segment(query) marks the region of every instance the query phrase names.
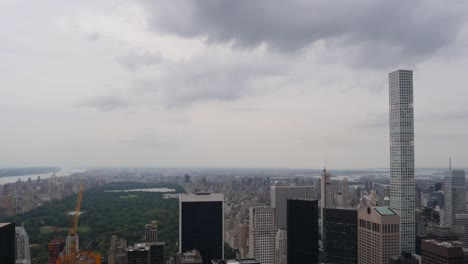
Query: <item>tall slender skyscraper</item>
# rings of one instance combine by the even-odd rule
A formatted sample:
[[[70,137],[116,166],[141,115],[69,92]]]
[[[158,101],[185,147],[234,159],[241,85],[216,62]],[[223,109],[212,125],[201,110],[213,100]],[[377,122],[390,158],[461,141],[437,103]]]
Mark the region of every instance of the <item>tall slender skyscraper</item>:
[[[216,259],[224,259],[224,196],[221,194],[209,194],[202,193],[195,195],[180,194],[179,199],[179,253],[183,253],[195,249],[199,250],[204,264],[211,264],[211,260]],[[273,241],[274,244],[274,236]]]
[[[390,180],[391,184],[390,197],[390,207],[394,209],[400,216],[401,225],[400,232],[400,252],[415,252],[415,191],[414,168],[414,124],[413,101],[413,78],[412,71],[408,70],[398,70],[389,74],[390,134]]]

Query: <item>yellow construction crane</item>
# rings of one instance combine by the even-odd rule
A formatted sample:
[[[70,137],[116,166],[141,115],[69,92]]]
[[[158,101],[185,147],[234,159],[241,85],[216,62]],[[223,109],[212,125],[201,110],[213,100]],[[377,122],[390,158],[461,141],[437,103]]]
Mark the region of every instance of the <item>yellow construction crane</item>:
[[[68,234],[67,241],[62,257],[61,255],[57,260],[57,264],[75,264],[77,255],[77,246],[78,248],[77,240],[78,236],[77,235],[77,229],[81,206],[83,191],[83,183],[80,184],[80,189],[78,193],[77,203],[76,206],[75,211],[72,217]]]

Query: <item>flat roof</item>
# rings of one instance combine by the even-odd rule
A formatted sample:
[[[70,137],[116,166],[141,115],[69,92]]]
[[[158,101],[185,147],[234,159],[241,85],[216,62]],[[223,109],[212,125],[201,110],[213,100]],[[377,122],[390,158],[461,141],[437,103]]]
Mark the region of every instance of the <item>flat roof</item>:
[[[0,223],[0,228],[8,225],[13,224],[11,223]]]
[[[391,208],[384,206],[380,206],[382,207],[374,207],[374,210],[381,215],[384,216],[397,215]]]
[[[180,194],[179,197],[179,201],[182,202],[211,202],[216,201],[223,202],[224,200],[224,195],[222,194]]]

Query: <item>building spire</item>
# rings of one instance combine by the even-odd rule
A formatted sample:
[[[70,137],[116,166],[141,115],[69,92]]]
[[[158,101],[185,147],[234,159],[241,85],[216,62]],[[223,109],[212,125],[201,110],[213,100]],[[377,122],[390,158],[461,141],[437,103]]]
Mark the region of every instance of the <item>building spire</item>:
[[[449,170],[452,170],[452,159],[453,158],[449,157]]]

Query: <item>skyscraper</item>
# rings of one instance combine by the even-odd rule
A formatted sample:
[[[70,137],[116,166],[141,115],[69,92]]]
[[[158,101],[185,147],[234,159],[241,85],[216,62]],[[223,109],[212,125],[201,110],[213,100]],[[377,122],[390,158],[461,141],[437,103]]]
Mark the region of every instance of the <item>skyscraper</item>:
[[[249,213],[250,217],[249,228],[249,248],[248,257],[257,259],[261,264],[275,264],[275,236],[276,232],[275,227],[275,209],[271,207],[260,206],[258,207],[251,207]]]
[[[145,243],[154,243],[158,241],[157,239],[158,229],[157,222],[155,221],[151,221],[151,223],[146,225],[145,230]]]
[[[193,195],[180,194],[179,199],[179,252],[186,252],[195,249],[199,250],[204,264],[211,264],[211,259],[224,259],[224,196],[221,194],[211,194],[202,193]]]
[[[276,253],[275,262],[277,264],[287,264],[287,231],[283,229],[279,229],[277,232],[275,242],[275,255]]]
[[[108,264],[126,264],[127,262],[126,257],[127,241],[124,239],[118,239],[114,234],[111,238],[111,240],[110,247],[108,257]]]
[[[325,256],[325,263],[344,264],[348,264],[357,263],[357,247],[358,243],[357,232],[357,225],[358,217],[356,209],[346,209],[324,208],[322,212],[324,214],[323,218],[324,222],[321,224],[324,226],[323,245]]]
[[[454,227],[455,223],[455,215],[460,214],[466,212],[465,191],[465,170],[452,170],[451,167],[449,171],[445,171],[444,178],[444,197],[445,207],[443,223],[443,226]]]
[[[319,255],[319,238],[318,215],[319,206],[317,200],[293,200],[289,199],[287,203],[287,263],[295,264],[296,263],[306,263],[311,264],[318,263]]]
[[[286,211],[287,203],[287,199],[315,199],[315,186],[271,186],[271,190],[270,194],[271,200],[270,204],[275,209],[277,229],[286,229],[287,225],[286,221],[287,217],[287,209]]]
[[[15,263],[18,264],[31,264],[30,252],[29,243],[29,237],[23,225],[21,226],[15,227],[16,241],[16,259]]]
[[[390,196],[390,207],[394,209],[400,216],[401,225],[400,232],[400,252],[415,252],[415,191],[414,168],[414,124],[413,101],[413,78],[412,71],[408,70],[398,70],[389,74],[390,142],[390,181],[391,185]]]
[[[15,223],[0,223],[0,263],[5,264],[14,264],[15,262]]]
[[[358,264],[385,264],[389,263],[389,258],[393,256],[400,256],[400,217],[390,207],[362,207],[358,209]]]
[[[156,242],[150,244],[142,243],[138,243],[131,247],[126,250],[127,256],[127,264],[165,264],[165,252],[164,254],[165,242]]]
[[[324,168],[323,173],[321,177],[321,208],[333,208],[334,194],[332,191],[332,188],[331,177],[330,173],[327,173],[326,168]]]

